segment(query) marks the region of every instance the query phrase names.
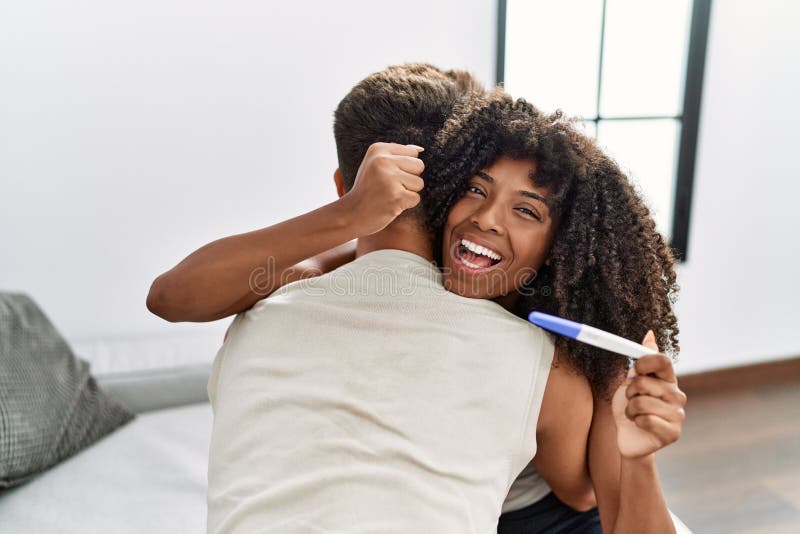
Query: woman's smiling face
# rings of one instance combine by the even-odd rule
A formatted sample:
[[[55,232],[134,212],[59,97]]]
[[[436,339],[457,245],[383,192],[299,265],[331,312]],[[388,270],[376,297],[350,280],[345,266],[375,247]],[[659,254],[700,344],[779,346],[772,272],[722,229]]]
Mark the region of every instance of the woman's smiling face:
[[[516,160],[502,156],[489,167],[480,172],[470,180],[467,193],[450,209],[443,235],[443,279],[446,288],[454,293],[471,298],[494,299],[507,308],[515,301],[518,288],[535,275],[547,258],[557,225],[546,201],[550,191],[533,183],[536,166],[532,160]]]

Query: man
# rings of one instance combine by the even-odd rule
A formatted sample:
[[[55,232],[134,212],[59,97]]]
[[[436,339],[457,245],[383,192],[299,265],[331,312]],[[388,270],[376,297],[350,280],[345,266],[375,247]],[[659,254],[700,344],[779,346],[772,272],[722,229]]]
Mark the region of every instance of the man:
[[[553,353],[552,338],[489,301],[462,298],[445,291],[432,260],[431,240],[415,207],[420,195],[422,166],[414,147],[381,144],[366,153],[366,165],[396,166],[396,174],[382,184],[356,178],[361,155],[368,144],[382,140],[429,144],[462,93],[449,77],[413,65],[372,76],[354,88],[337,109],[335,131],[340,164],[336,177],[339,194],[372,185],[375,190],[348,199],[346,205],[359,223],[344,225],[359,236],[356,261],[307,283],[292,284],[237,317],[215,363],[208,391],[216,413],[209,468],[209,531],[340,532],[483,532],[494,530],[511,483],[535,454],[537,416]],[[316,218],[324,223],[318,232],[307,223],[303,234],[325,240],[324,232],[337,228],[335,216]],[[369,208],[390,209],[378,216],[362,212],[360,203]],[[281,245],[282,257],[296,239]]]

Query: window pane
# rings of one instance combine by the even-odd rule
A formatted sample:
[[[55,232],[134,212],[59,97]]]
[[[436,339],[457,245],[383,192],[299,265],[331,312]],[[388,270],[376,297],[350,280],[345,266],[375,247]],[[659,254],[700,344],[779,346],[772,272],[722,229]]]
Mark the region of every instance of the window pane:
[[[541,109],[550,112],[560,107],[566,114],[592,118],[596,117],[600,32],[602,16],[602,0],[509,0],[507,4],[505,69],[505,89],[515,97],[523,97]]]
[[[651,1],[633,0],[607,0],[600,113],[605,117],[669,115],[681,115],[685,62],[692,2],[688,0]]]
[[[598,142],[609,155],[613,157],[638,188],[650,208],[658,229],[668,241],[671,240],[674,187],[677,164],[676,160],[678,141],[679,121],[668,119],[666,120],[628,120],[600,121],[598,125]]]

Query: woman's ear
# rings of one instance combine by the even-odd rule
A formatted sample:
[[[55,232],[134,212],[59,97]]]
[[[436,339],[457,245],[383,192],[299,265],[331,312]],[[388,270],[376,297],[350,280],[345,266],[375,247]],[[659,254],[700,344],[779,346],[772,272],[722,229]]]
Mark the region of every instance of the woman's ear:
[[[339,168],[336,168],[334,172],[334,181],[336,185],[337,193],[340,199],[346,193],[344,185],[342,176]]]

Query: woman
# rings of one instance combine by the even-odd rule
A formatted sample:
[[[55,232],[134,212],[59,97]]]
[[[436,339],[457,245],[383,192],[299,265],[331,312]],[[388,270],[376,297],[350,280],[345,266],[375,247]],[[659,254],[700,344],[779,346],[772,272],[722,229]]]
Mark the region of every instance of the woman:
[[[468,297],[492,299],[524,318],[534,309],[586,323],[631,339],[641,340],[677,355],[678,324],[671,309],[678,292],[672,254],[656,229],[648,210],[619,167],[559,113],[547,117],[525,102],[497,94],[474,99],[467,112],[457,113],[443,128],[425,175],[442,174],[452,180],[431,180],[439,189],[428,190],[425,199],[432,229],[438,229],[444,284],[450,290]],[[612,531],[618,507],[627,497],[619,479],[636,472],[655,480],[652,452],[678,439],[686,396],[678,389],[671,363],[664,356],[658,364],[657,376],[638,376],[626,387],[627,360],[565,337],[557,337],[557,361],[584,376],[591,386],[594,402],[589,448],[589,466],[605,530]],[[528,510],[501,516],[499,532],[533,532],[536,520],[547,522],[547,513],[533,518],[538,504]],[[645,483],[636,499],[640,503],[648,490],[654,502],[662,498],[654,483]],[[621,412],[625,394],[629,399],[646,391],[650,394],[629,402],[625,418]],[[645,405],[659,416],[637,416]]]
[[[649,328],[653,328],[658,346],[671,355],[678,355],[678,326],[672,308],[678,293],[673,255],[657,229],[648,209],[620,168],[559,112],[546,117],[527,102],[496,93],[484,98],[474,98],[468,110],[455,114],[442,131],[425,175],[444,174],[451,180],[431,180],[439,189],[426,191],[425,199],[430,227],[439,231],[445,277],[461,295],[495,299],[523,318],[533,309],[586,323],[631,339],[642,339]],[[538,164],[529,168],[536,190],[547,196],[546,200],[525,198],[533,224],[522,223],[520,217],[508,231],[512,243],[537,243],[540,249],[523,263],[505,261],[492,266],[514,276],[524,276],[524,267],[537,271],[525,280],[508,280],[519,285],[518,292],[498,293],[498,288],[471,295],[453,278],[458,256],[452,228],[462,220],[461,209],[486,196],[492,186],[481,170],[498,163],[501,155],[516,163],[518,173],[525,175],[523,161],[536,160]],[[559,343],[576,367],[582,371],[597,392],[604,392],[626,364],[624,358],[599,358],[597,349],[574,340],[559,337]],[[480,274],[489,278],[491,269]],[[536,134],[547,130],[546,137]],[[482,229],[495,234],[496,229]]]
[[[450,177],[440,188],[426,190],[430,226],[438,231],[443,272],[447,288],[466,297],[489,298],[525,317],[534,308],[597,326],[632,339],[641,339],[651,325],[658,343],[677,352],[677,327],[669,306],[675,279],[670,253],[655,230],[645,207],[616,166],[558,115],[545,117],[523,101],[514,101],[501,94],[473,100],[449,121],[430,153],[428,172]],[[589,446],[589,466],[605,531],[648,528],[644,524],[624,525],[617,521],[618,510],[636,500],[638,508],[657,510],[652,525],[665,525],[668,519],[655,474],[652,452],[677,439],[682,419],[682,394],[676,385],[669,360],[654,358],[639,361],[641,375],[625,385],[626,360],[583,345],[558,339],[557,360],[562,368],[583,375],[592,394],[583,397],[582,407],[592,412]],[[296,269],[281,270],[261,281],[264,296],[282,284],[319,269],[324,272],[352,258],[353,246],[343,246]],[[541,527],[526,520],[519,524],[512,513],[501,519],[500,532],[522,532]],[[625,402],[625,396],[641,393],[643,403]],[[663,417],[638,417],[638,412],[658,413]],[[572,524],[573,528],[587,531],[585,525]],[[617,411],[610,401],[616,392]],[[619,408],[627,406],[629,420]]]

